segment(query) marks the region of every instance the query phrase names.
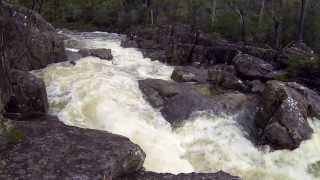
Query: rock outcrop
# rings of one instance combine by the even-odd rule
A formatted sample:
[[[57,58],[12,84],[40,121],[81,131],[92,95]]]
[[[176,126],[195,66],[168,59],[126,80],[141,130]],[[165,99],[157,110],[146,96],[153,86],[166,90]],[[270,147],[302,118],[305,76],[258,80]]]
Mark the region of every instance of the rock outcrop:
[[[266,85],[264,92],[263,91],[262,105],[257,114],[256,119],[256,126],[262,130],[261,139],[261,143],[271,145],[275,149],[294,149],[298,147],[302,141],[310,138],[313,131],[309,125],[307,120],[308,114],[308,103],[306,98],[296,90],[290,87],[285,83],[277,81],[269,81]]]
[[[128,47],[139,48],[145,56],[155,60],[158,60],[173,65],[186,65],[197,64],[210,65],[218,63],[231,63],[232,59],[240,52],[246,53],[263,59],[267,59],[271,61],[277,59],[279,52],[274,50],[245,45],[246,44],[241,44],[231,43],[222,39],[216,39],[210,38],[207,34],[193,29],[189,25],[178,25],[157,26],[147,27],[139,27],[129,30],[127,39],[122,42],[122,47]]]
[[[28,9],[11,5],[4,2],[0,3],[0,18],[1,24],[4,24],[4,28],[1,29],[5,35],[6,40],[6,48],[4,49],[6,52],[6,58],[7,58],[11,68],[28,71],[30,70],[44,68],[49,64],[64,61],[66,60],[63,41],[56,33],[54,28],[48,23],[37,13]]]
[[[15,121],[11,122],[13,127],[21,134],[19,143],[7,149],[0,152],[0,170],[0,179],[85,179],[102,179],[111,180],[125,174],[133,173],[141,169],[145,158],[145,154],[140,147],[130,142],[128,138],[96,130],[82,129],[74,127],[69,127],[60,122],[54,117],[46,117],[43,119],[31,120],[27,122],[19,121]]]

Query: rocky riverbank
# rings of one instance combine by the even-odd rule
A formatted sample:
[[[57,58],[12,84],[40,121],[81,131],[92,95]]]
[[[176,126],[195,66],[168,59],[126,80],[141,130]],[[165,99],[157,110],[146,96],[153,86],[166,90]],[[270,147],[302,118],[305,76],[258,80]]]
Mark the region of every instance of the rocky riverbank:
[[[298,78],[290,79],[291,65],[301,61],[305,64],[311,63],[318,64],[319,60],[316,54],[303,43],[295,43],[281,50],[276,50],[229,42],[224,40],[211,39],[205,34],[198,31],[193,31],[189,26],[181,25],[174,26],[158,26],[135,29],[129,32],[128,38],[122,42],[122,46],[138,48],[143,52],[146,57],[164,62],[173,65],[178,65],[183,67],[176,67],[172,75],[172,80],[177,82],[168,82],[155,79],[151,79],[140,81],[140,87],[146,98],[154,107],[160,108],[163,115],[173,126],[179,125],[190,116],[192,112],[205,110],[218,114],[237,115],[239,123],[250,134],[252,141],[258,145],[269,145],[275,149],[295,149],[305,140],[310,138],[313,131],[310,127],[307,120],[308,117],[319,117],[319,101],[314,100],[320,98],[317,92],[319,88],[316,80],[311,83]],[[315,91],[298,83],[286,81],[298,81],[315,89]]]
[[[50,64],[67,60],[62,39],[58,36],[53,27],[42,18],[39,14],[27,9],[10,5],[0,0],[0,40],[1,50],[0,73],[1,77],[0,90],[0,179],[107,179],[154,179],[158,180],[173,179],[198,179],[223,180],[240,179],[222,172],[207,174],[186,174],[178,175],[144,172],[142,167],[146,155],[141,148],[124,137],[106,132],[66,126],[55,117],[48,115],[48,101],[44,82],[27,71],[43,68]],[[89,52],[89,55],[95,54],[100,57],[101,55],[107,59],[113,59],[109,52],[105,53],[100,51]]]

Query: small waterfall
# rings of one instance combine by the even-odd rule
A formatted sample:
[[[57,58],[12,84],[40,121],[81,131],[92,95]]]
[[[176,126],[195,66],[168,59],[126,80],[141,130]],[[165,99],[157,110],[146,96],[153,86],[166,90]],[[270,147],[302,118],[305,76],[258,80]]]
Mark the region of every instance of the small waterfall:
[[[87,128],[104,130],[125,136],[141,146],[148,155],[144,165],[147,170],[159,172],[184,173],[195,171],[200,172],[213,172],[222,170],[249,180],[263,179],[268,180],[307,180],[320,179],[318,171],[320,170],[316,164],[320,161],[320,121],[309,121],[315,132],[312,139],[303,143],[300,148],[293,151],[281,151],[269,152],[268,148],[259,150],[246,138],[244,133],[232,117],[217,117],[205,112],[195,113],[184,126],[174,130],[170,126],[163,118],[158,110],[151,107],[144,99],[138,87],[138,80],[150,78],[169,80],[173,68],[156,61],[144,58],[138,50],[130,48],[121,48],[120,43],[121,35],[99,32],[93,33],[71,33],[65,34],[86,48],[111,48],[114,56],[114,62],[107,61],[92,57],[81,58],[74,67],[68,63],[54,64],[40,71],[34,73],[45,80],[51,107],[51,113],[57,115],[65,124]]]

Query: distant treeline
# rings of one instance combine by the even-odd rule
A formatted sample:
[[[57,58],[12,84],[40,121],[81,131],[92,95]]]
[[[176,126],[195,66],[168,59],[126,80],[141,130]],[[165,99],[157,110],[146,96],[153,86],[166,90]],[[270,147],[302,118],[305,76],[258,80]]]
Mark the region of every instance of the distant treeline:
[[[320,51],[320,0],[9,0],[9,2],[20,4],[37,11],[56,26],[87,30],[96,29],[119,32],[123,32],[132,26],[148,24],[174,24],[178,23],[191,25],[193,27],[212,34],[212,35],[234,41],[244,41],[248,43],[265,44],[274,48],[281,48],[293,41],[299,40],[303,40],[315,50]]]

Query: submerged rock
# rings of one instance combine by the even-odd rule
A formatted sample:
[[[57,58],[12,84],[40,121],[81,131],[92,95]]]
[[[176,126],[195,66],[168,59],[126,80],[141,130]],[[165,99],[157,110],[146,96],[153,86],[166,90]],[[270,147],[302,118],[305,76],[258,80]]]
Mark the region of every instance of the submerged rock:
[[[306,140],[310,138],[313,131],[309,125],[307,120],[308,112],[308,104],[305,98],[296,90],[286,85],[287,84],[282,82],[276,81],[269,81],[266,85],[265,89],[263,93],[262,101],[262,105],[257,114],[256,119],[256,126],[262,130],[261,139],[261,144],[267,144],[271,146],[275,149],[294,149],[298,147],[302,141]]]
[[[12,69],[10,72],[10,78],[12,90],[12,94],[9,102],[6,107],[6,113],[17,113],[22,114],[22,116],[33,113],[46,114],[49,106],[47,96],[46,89],[44,81],[36,77],[28,72],[17,70]]]
[[[46,118],[23,122],[19,121],[11,122],[16,131],[24,137],[15,145],[0,152],[0,179],[81,179],[86,180],[97,179],[102,179],[111,180],[123,175],[133,173],[141,169],[145,158],[145,154],[140,147],[134,144],[124,137],[96,130],[83,129],[67,126],[60,122],[54,117],[44,117]]]
[[[176,175],[165,173],[159,174],[161,173],[145,172],[141,171],[134,174],[131,174],[127,176],[116,179],[119,180],[240,180],[240,178],[238,177],[233,176],[224,172],[220,171],[216,173],[196,173],[182,174]]]
[[[100,48],[102,49],[80,49],[79,53],[84,57],[88,56],[92,56],[107,60],[112,60],[113,58],[111,51],[111,49],[106,49]]]

